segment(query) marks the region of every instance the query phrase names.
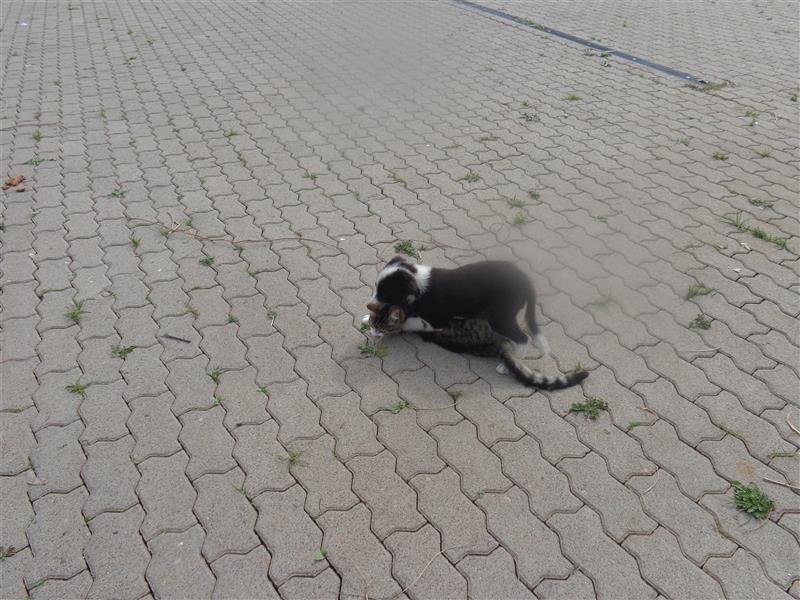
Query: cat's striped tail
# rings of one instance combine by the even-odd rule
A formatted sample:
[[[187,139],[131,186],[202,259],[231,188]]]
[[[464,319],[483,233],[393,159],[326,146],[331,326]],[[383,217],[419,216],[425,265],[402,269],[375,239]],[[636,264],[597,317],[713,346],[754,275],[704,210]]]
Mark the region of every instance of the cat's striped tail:
[[[555,376],[548,376],[533,372],[521,361],[516,356],[512,350],[504,348],[500,355],[503,363],[511,374],[520,382],[529,387],[547,391],[553,391],[568,388],[576,385],[588,377],[588,371],[575,371]]]

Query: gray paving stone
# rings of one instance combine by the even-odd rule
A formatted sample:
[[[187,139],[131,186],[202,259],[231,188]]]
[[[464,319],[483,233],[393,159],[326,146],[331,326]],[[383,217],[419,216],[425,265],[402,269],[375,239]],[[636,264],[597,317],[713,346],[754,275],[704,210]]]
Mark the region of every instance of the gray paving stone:
[[[85,524],[81,509],[87,497],[86,489],[78,488],[67,494],[49,494],[33,503],[35,517],[27,532],[33,559],[27,567],[24,576],[26,585],[29,589],[37,583],[49,578],[68,579],[87,568],[83,556],[83,551],[90,537],[89,529]]]
[[[440,598],[467,598],[467,582],[441,553],[440,534],[431,525],[426,525],[415,532],[396,532],[386,539],[386,544],[393,557],[393,574],[411,598],[425,597]]]
[[[148,540],[166,531],[179,532],[186,530],[197,522],[192,510],[197,494],[184,473],[189,459],[184,453],[180,452],[168,457],[152,457],[142,462],[138,467],[141,473],[141,478],[136,490],[137,494],[146,513],[141,529],[143,537]]]
[[[558,538],[554,533],[530,512],[526,495],[519,488],[515,487],[501,494],[490,493],[480,498],[477,503],[486,512],[488,529],[514,558],[517,568],[517,575],[529,588],[533,588],[544,578],[559,578],[568,576],[574,570],[571,564],[561,555]]]
[[[281,597],[287,600],[334,600],[339,597],[340,583],[340,579],[330,567],[315,577],[295,577],[286,582],[280,589]]]
[[[594,600],[596,596],[592,582],[588,577],[579,571],[576,571],[566,579],[562,580],[550,579],[552,580],[545,580],[537,586],[535,591],[538,598],[545,600]]]
[[[685,596],[703,598],[724,598],[722,590],[717,582],[694,565],[683,556],[674,536],[663,528],[658,528],[648,536],[640,535],[632,535],[625,540],[623,547],[638,558],[643,578],[667,597]]]
[[[250,502],[249,491],[244,488],[244,474],[236,468],[227,473],[205,475],[197,479],[194,484],[197,490],[197,499],[194,506],[194,511],[203,527],[205,534],[202,551],[207,562],[211,563],[227,553],[243,554],[251,551],[260,543],[253,530],[256,520],[256,512]]]
[[[366,595],[378,598],[390,598],[400,592],[400,587],[392,577],[392,560],[391,556],[369,529],[369,512],[362,503],[346,511],[329,511],[318,520],[325,534],[322,546],[328,550],[328,559],[338,573],[342,573],[341,595]]]
[[[189,456],[189,462],[186,468],[186,473],[191,480],[209,473],[225,473],[236,465],[231,453],[235,442],[223,425],[225,410],[218,405],[208,410],[198,411],[191,411],[181,416],[182,428],[179,436],[179,440]]]
[[[516,423],[539,443],[543,457],[553,463],[565,457],[581,457],[590,450],[580,442],[572,425],[554,413],[548,404],[535,399],[527,398],[513,398],[505,403],[514,413]]]
[[[328,564],[325,560],[320,561],[314,560],[322,546],[322,532],[304,509],[305,494],[299,484],[284,492],[266,492],[255,498],[254,503],[258,511],[256,531],[272,557],[269,573],[275,585],[281,586],[294,576],[310,577],[318,574],[325,570]]]
[[[356,455],[368,455],[372,456],[384,449],[376,438],[377,426],[362,413],[359,406],[361,397],[352,392],[340,397],[324,397],[317,404],[322,412],[320,421],[323,426],[335,439],[335,454],[342,462],[346,462]]]
[[[487,533],[485,515],[460,492],[458,476],[453,470],[446,468],[436,475],[422,474],[413,478],[410,483],[417,492],[419,509],[441,533],[443,538],[443,547],[448,549],[444,554],[451,560],[459,560],[468,554],[484,554],[492,550],[498,543]]]
[[[487,556],[469,556],[461,560],[458,565],[459,570],[463,573],[467,581],[469,597],[477,599],[489,599],[499,597],[520,600],[536,598],[517,577],[513,558],[501,547],[499,547]]]
[[[201,548],[203,541],[203,529],[198,524],[182,533],[163,533],[149,542],[149,549],[153,557],[148,565],[146,575],[147,580],[156,597],[210,597],[215,584],[215,578],[201,555]]]
[[[305,509],[314,519],[330,509],[341,511],[347,510],[355,505],[358,500],[351,490],[352,476],[334,454],[334,441],[329,435],[323,435],[316,439],[298,442],[292,445],[289,450],[301,453],[298,460],[290,465],[290,472],[306,490],[306,498]]]
[[[738,549],[731,557],[709,559],[703,569],[713,575],[721,584],[725,592],[725,597],[732,599],[761,598],[773,600],[789,600],[790,596],[766,577],[758,561],[753,555],[742,549]]]
[[[459,474],[463,491],[469,497],[474,500],[480,495],[489,492],[503,492],[509,489],[513,484],[502,474],[500,460],[491,451],[478,441],[475,426],[465,420],[456,425],[435,427],[429,432],[437,441],[438,450],[441,457]]]
[[[106,598],[110,596],[137,599],[148,593],[149,589],[144,576],[151,557],[138,533],[145,514],[140,506],[136,506],[125,512],[109,512],[96,517],[90,521],[91,537],[85,549],[86,561],[94,576],[87,598]]]
[[[378,438],[395,456],[397,461],[396,468],[399,475],[407,481],[421,473],[438,473],[446,464],[436,455],[436,442],[417,423],[414,411],[406,408],[396,413],[385,411],[375,414],[374,419],[378,425]]]
[[[109,442],[100,442],[87,446],[87,459],[81,470],[81,475],[90,494],[83,508],[84,515],[90,519],[105,511],[122,512],[138,503],[135,489],[139,479],[139,473],[129,457],[135,441],[128,436],[117,441]]]
[[[276,491],[283,491],[295,484],[295,480],[289,472],[289,465],[287,459],[287,453],[277,440],[278,427],[274,421],[269,421],[259,425],[246,425],[238,427],[233,433],[236,440],[233,452],[233,456],[242,467],[246,475],[244,486],[250,496],[254,497],[267,490]]]
[[[677,536],[678,542],[684,554],[698,565],[702,565],[709,556],[728,556],[735,549],[735,545],[720,533],[711,514],[681,493],[673,476],[664,471],[659,471],[656,475],[649,477],[634,477],[626,484],[638,492],[645,512]]]
[[[622,598],[655,598],[657,593],[641,579],[636,561],[622,549],[602,533],[599,517],[589,507],[584,507],[574,514],[556,514],[547,523],[558,532],[564,554],[578,565],[583,572],[589,576],[594,584],[597,597]]]
[[[719,524],[719,529],[722,534],[733,539],[736,543],[758,556],[763,567],[769,578],[785,589],[789,586],[796,575],[796,557],[800,546],[797,539],[780,527],[768,519],[760,523],[751,518],[742,519],[741,513],[734,506],[732,493],[724,494],[708,494],[699,502],[713,513]]]
[[[80,420],[64,427],[49,427],[39,431],[36,435],[37,447],[30,453],[30,462],[40,484],[31,487],[29,491],[32,501],[52,492],[67,493],[83,485],[81,477],[81,469],[86,459],[79,440],[84,428]]]
[[[654,462],[674,476],[681,491],[696,501],[705,493],[725,491],[727,484],[715,474],[710,461],[705,457],[678,439],[673,427],[663,421],[659,421],[650,427],[637,427],[631,430],[631,434],[641,441],[645,455]]]
[[[212,563],[211,567],[217,580],[212,597],[221,599],[234,598],[275,599],[280,598],[268,576],[270,558],[269,554],[262,545],[243,555],[231,554],[223,556]]]
[[[285,445],[299,439],[316,437],[325,432],[320,425],[320,412],[307,395],[307,385],[304,380],[298,379],[290,383],[273,384],[269,386],[269,397],[266,409],[279,425],[278,439]]]
[[[174,402],[174,398],[169,392],[156,397],[145,397],[132,400],[129,404],[131,412],[126,424],[136,442],[131,452],[131,458],[136,464],[152,456],[169,456],[181,450],[178,438],[181,425],[171,412],[170,407]]]
[[[363,456],[354,458],[346,464],[353,474],[352,488],[371,511],[371,530],[381,539],[396,531],[416,531],[425,521],[416,509],[417,499],[416,493],[395,472],[396,459],[386,450],[375,456]]]

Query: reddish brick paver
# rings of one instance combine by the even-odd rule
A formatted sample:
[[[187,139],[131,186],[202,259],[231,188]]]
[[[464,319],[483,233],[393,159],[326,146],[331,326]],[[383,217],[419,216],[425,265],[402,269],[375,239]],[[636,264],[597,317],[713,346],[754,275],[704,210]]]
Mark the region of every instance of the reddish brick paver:
[[[762,477],[797,485],[800,413],[797,319],[800,315],[796,3],[782,2],[483,2],[531,22],[517,25],[457,3],[50,3],[13,1],[2,6],[2,175],[25,175],[25,191],[1,191],[2,389],[0,424],[0,598],[521,598],[800,597],[800,497]],[[593,372],[579,389],[535,394],[496,372],[491,360],[456,356],[410,337],[387,339],[385,357],[362,357],[360,323],[376,272],[401,240],[412,240],[426,263],[446,267],[486,258],[509,258],[528,265],[540,294],[542,322],[555,358],[529,362],[547,373],[580,365]],[[676,78],[554,38],[536,22],[726,85],[696,90]],[[777,504],[760,526],[733,509],[731,481],[757,482]],[[593,422],[569,408],[587,397],[602,397],[609,409]],[[726,223],[735,213],[785,247]],[[699,313],[711,322],[707,329],[689,327]],[[687,298],[697,282],[713,291]]]

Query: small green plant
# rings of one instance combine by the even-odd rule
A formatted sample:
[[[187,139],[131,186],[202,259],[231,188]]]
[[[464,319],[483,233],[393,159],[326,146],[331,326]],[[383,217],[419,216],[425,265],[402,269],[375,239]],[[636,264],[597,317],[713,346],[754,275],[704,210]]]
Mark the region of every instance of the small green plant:
[[[72,321],[73,323],[78,324],[81,320],[83,316],[86,312],[83,307],[85,301],[73,301],[73,306],[65,314],[68,320]]]
[[[301,449],[298,451],[291,451],[287,452],[285,459],[290,465],[300,464],[300,460],[304,453]]]
[[[648,425],[648,423],[647,422],[635,421],[630,421],[626,429],[626,432],[629,432],[636,427]]]
[[[306,171],[305,172],[302,178],[308,179],[315,182],[318,177],[318,174],[312,172]]]
[[[698,281],[697,283],[690,285],[687,291],[686,298],[688,300],[698,296],[707,295],[712,293],[716,290],[708,287],[703,283]]]
[[[716,160],[723,161],[727,161],[729,158],[729,154],[721,151],[716,151],[712,154],[712,158]]]
[[[125,190],[121,188],[117,188],[111,192],[111,197],[120,199],[121,198],[125,197],[126,193],[127,195],[127,190]]]
[[[77,382],[76,383],[65,386],[65,390],[71,393],[77,394],[83,396],[84,396],[86,391],[90,384],[86,384]]]
[[[212,380],[215,384],[219,384],[221,377],[224,372],[224,369],[220,367],[216,367],[207,372],[207,374]]]
[[[134,249],[138,249],[139,248],[141,243],[141,239],[133,236],[131,236],[130,241],[131,244]]]
[[[238,131],[234,129],[229,129],[224,132],[224,137],[229,138],[239,135]]]
[[[420,255],[418,249],[414,246],[412,242],[408,240],[404,240],[396,243],[394,247],[395,252],[401,253],[418,260],[420,259]]]
[[[205,266],[211,267],[214,263],[215,261],[215,257],[208,255],[210,256],[204,256],[203,258],[199,259],[199,263]]]
[[[588,418],[595,421],[598,417],[601,410],[607,410],[607,404],[605,400],[595,397],[587,397],[586,402],[578,403],[573,403],[570,408],[570,412],[581,412]]]
[[[38,142],[42,139],[42,135],[40,131],[38,129],[33,132],[31,136],[34,141]]]
[[[385,347],[378,345],[371,341],[366,341],[359,346],[360,353],[364,356],[372,357],[381,358],[385,357],[387,352]]]
[[[520,199],[515,196],[514,197],[508,200],[508,203],[511,207],[521,209],[519,208],[523,208],[525,205],[525,201]]]
[[[750,204],[759,208],[772,208],[775,202],[770,200],[766,200],[758,198],[748,198],[748,201]]]
[[[468,183],[474,183],[478,182],[481,178],[482,177],[478,174],[473,172],[469,172],[459,180],[465,181]]]
[[[570,101],[577,101],[581,100],[581,97],[573,93],[569,93],[565,98],[565,100]]]
[[[528,217],[525,213],[519,212],[513,217],[512,223],[516,226],[520,226],[530,222]]]
[[[538,191],[530,190],[528,193],[529,198],[535,201],[537,201],[540,199],[541,195]]]
[[[231,313],[229,313],[227,317],[227,322],[230,323],[238,323],[239,321],[240,320]]]
[[[409,407],[410,405],[407,400],[401,399],[400,401],[388,407],[388,410],[394,414],[398,414],[400,412],[404,409]]]
[[[135,350],[136,346],[123,346],[116,344],[111,347],[111,356],[113,357],[120,358],[124,360],[129,354]]]
[[[774,508],[774,501],[769,498],[759,487],[755,482],[745,485],[738,481],[731,481],[734,491],[734,502],[736,507],[758,519],[763,519],[767,518]]]
[[[314,559],[317,562],[325,560],[327,558],[328,552],[326,549],[322,548],[317,553]]]
[[[694,329],[699,329],[708,330],[711,326],[712,320],[705,316],[704,314],[700,313],[688,324],[689,328]]]

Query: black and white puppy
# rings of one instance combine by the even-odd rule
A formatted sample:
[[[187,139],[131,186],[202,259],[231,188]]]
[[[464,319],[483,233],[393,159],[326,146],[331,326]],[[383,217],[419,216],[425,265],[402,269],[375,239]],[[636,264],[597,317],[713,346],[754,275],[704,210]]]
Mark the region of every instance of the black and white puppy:
[[[547,340],[540,332],[535,319],[535,294],[530,280],[526,274],[510,262],[500,261],[483,261],[452,269],[433,268],[425,265],[416,265],[399,256],[391,260],[378,274],[372,302],[379,306],[385,304],[400,306],[417,316],[407,319],[403,331],[428,331],[445,327],[454,317],[487,319],[493,330],[513,342],[517,356],[523,359],[527,351],[528,336],[520,329],[517,319],[519,312],[525,307],[525,320],[536,344],[544,356],[549,356],[550,350]],[[498,364],[498,371],[504,372],[503,366]]]

